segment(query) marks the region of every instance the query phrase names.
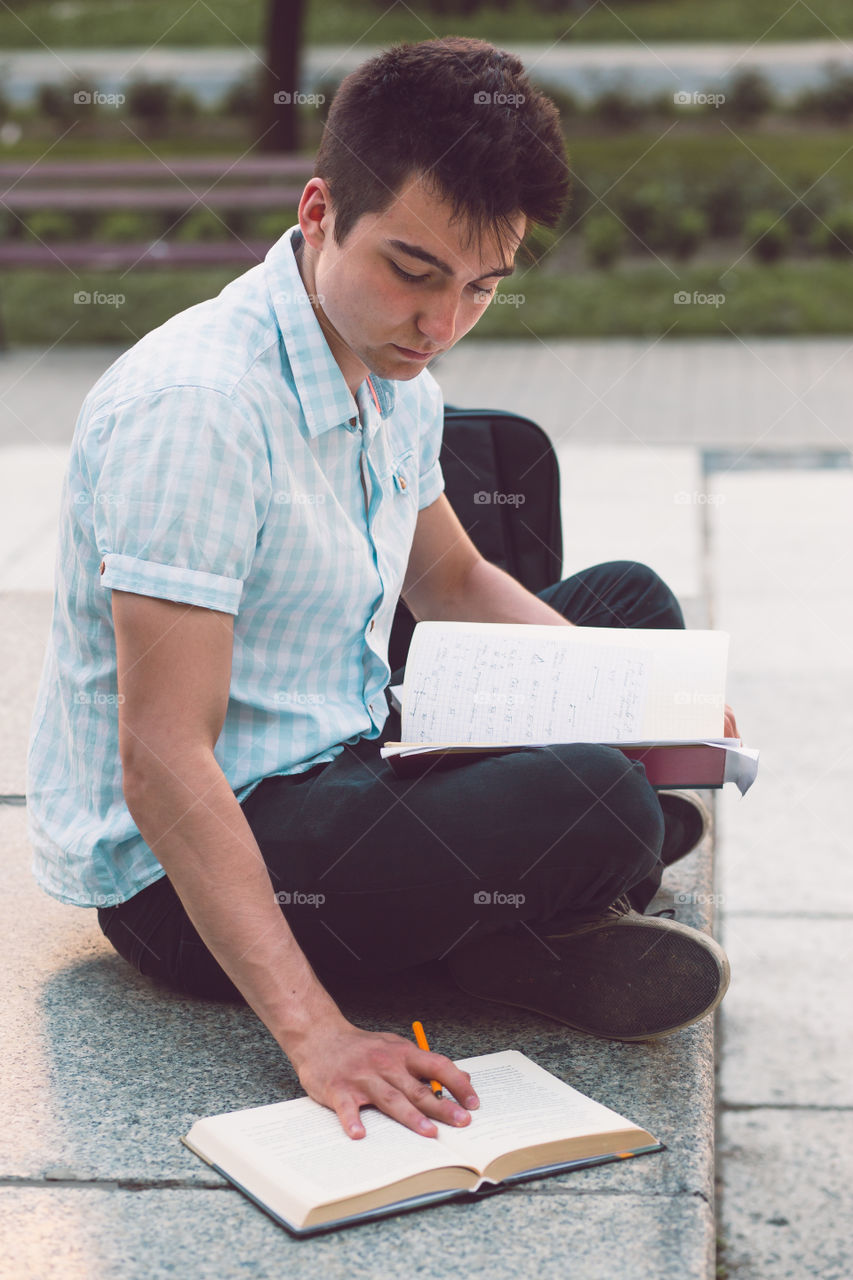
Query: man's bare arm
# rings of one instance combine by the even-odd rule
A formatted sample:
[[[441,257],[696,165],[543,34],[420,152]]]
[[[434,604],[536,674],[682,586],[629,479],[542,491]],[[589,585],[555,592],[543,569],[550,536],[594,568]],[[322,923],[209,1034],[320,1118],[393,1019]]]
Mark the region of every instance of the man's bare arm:
[[[408,1127],[435,1135],[432,1119],[467,1123],[470,1117],[449,1099],[437,1101],[422,1077],[439,1079],[466,1107],[473,1095],[468,1077],[442,1055],[425,1053],[399,1035],[365,1032],[348,1021],[317,979],[276,901],[269,875],[249,824],[213,753],[227,707],[233,639],[232,615],[125,592],[112,591],[118,663],[120,743],[125,799],[141,834],[165,870],[203,942],[293,1063],[304,1088],[312,1097],[335,1110],[350,1137],[364,1136],[358,1106],[372,1103]]]
[[[402,591],[405,602],[417,620],[495,622],[569,626],[574,625],[508,574],[482,557],[473,544],[445,495],[441,495],[419,514]]]

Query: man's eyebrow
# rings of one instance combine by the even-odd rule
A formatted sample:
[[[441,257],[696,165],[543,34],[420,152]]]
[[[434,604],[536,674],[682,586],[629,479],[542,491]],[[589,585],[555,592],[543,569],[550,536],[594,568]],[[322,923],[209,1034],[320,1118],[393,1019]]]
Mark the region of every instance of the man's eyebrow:
[[[454,275],[452,267],[426,250],[418,246],[409,244],[397,239],[387,239],[386,243],[410,256],[436,267],[446,275],[450,276]],[[486,271],[480,274],[477,279],[481,279],[496,276],[506,277],[514,274],[515,266],[508,266]]]

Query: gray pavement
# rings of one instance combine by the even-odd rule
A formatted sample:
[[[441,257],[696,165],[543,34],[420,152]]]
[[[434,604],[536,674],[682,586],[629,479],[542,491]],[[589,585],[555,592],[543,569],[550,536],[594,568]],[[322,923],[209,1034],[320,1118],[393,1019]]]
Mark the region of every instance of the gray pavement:
[[[38,890],[29,876],[23,800],[26,737],[49,621],[58,486],[79,401],[117,348],[0,355],[0,404],[11,405],[0,429],[0,512],[0,602],[0,845],[7,871],[2,944],[9,989],[0,1015],[7,1051],[7,1121],[0,1129],[0,1217],[9,1240],[0,1275],[105,1277],[328,1275],[550,1276],[711,1277],[716,1230],[724,1240],[723,1274],[746,1280],[817,1276],[845,1280],[853,1273],[850,1200],[849,966],[853,893],[846,823],[853,719],[848,558],[853,541],[853,470],[808,468],[815,442],[832,442],[836,461],[849,462],[849,358],[844,341],[573,343],[493,346],[466,340],[435,369],[449,403],[518,407],[544,422],[562,462],[566,571],[621,553],[644,559],[672,583],[685,603],[689,626],[718,626],[732,633],[729,696],[746,741],[763,750],[759,780],[744,799],[731,786],[713,794],[718,820],[712,841],[668,872],[655,909],[675,903],[680,920],[721,931],[732,961],[732,986],[722,1007],[716,1209],[714,1183],[714,1027],[704,1023],[654,1045],[617,1045],[575,1036],[542,1018],[461,999],[422,974],[353,1000],[350,1017],[403,1030],[414,1002],[453,1057],[515,1045],[573,1084],[651,1128],[670,1148],[662,1155],[534,1183],[475,1207],[446,1206],[311,1242],[295,1242],[193,1157],[177,1140],[195,1117],[297,1093],[293,1073],[253,1014],[237,1007],[185,1001],[151,987],[112,952],[89,912],[59,905]],[[734,453],[720,462],[721,439]]]
[[[652,44],[630,39],[628,31],[623,43],[534,43],[514,41],[495,42],[521,57],[533,80],[540,87],[570,90],[581,101],[588,101],[613,88],[627,89],[641,97],[668,92],[724,92],[734,76],[748,68],[759,70],[782,100],[825,83],[831,64],[847,70],[853,66],[853,44],[827,33],[826,39],[780,43],[768,38],[744,43],[689,44],[676,41]],[[129,81],[139,78],[173,80],[194,93],[203,104],[215,104],[231,86],[253,75],[261,66],[260,50],[245,47],[217,48],[165,48],[161,44],[151,48],[26,50],[5,52],[0,59],[0,82],[8,99],[19,106],[31,102],[39,84],[78,79],[91,90],[109,94],[125,91]],[[314,93],[330,82],[337,82],[383,46],[360,43],[317,46],[305,49],[297,92]]]

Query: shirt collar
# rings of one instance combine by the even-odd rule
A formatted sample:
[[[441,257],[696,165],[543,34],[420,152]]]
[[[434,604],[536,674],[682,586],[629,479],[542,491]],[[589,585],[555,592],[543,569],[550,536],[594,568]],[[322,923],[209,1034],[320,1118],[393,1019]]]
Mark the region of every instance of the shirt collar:
[[[311,305],[294,256],[294,250],[303,236],[297,223],[276,241],[265,257],[265,273],[273,308],[289,359],[297,393],[310,435],[314,437],[359,415],[360,410],[330,349]],[[394,382],[371,375],[382,419],[388,417],[394,410],[396,395]],[[373,400],[365,381],[362,386],[371,405]]]

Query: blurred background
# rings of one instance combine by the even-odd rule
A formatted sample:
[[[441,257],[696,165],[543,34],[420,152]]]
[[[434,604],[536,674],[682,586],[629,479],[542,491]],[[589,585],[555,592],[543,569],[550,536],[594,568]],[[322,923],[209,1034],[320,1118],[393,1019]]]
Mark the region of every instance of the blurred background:
[[[0,8],[0,315],[6,344],[132,340],[185,306],[211,295],[252,262],[291,224],[336,84],[361,60],[392,41],[471,33],[519,52],[533,80],[553,97],[562,115],[573,172],[573,199],[559,228],[532,236],[522,272],[504,285],[478,326],[477,336],[539,336],[840,334],[853,328],[853,44],[853,8],[843,0],[800,3],[676,0],[507,0],[502,4],[438,0],[412,7],[375,0],[340,3],[300,0],[150,0],[21,0]],[[112,300],[80,304],[78,293]]]

